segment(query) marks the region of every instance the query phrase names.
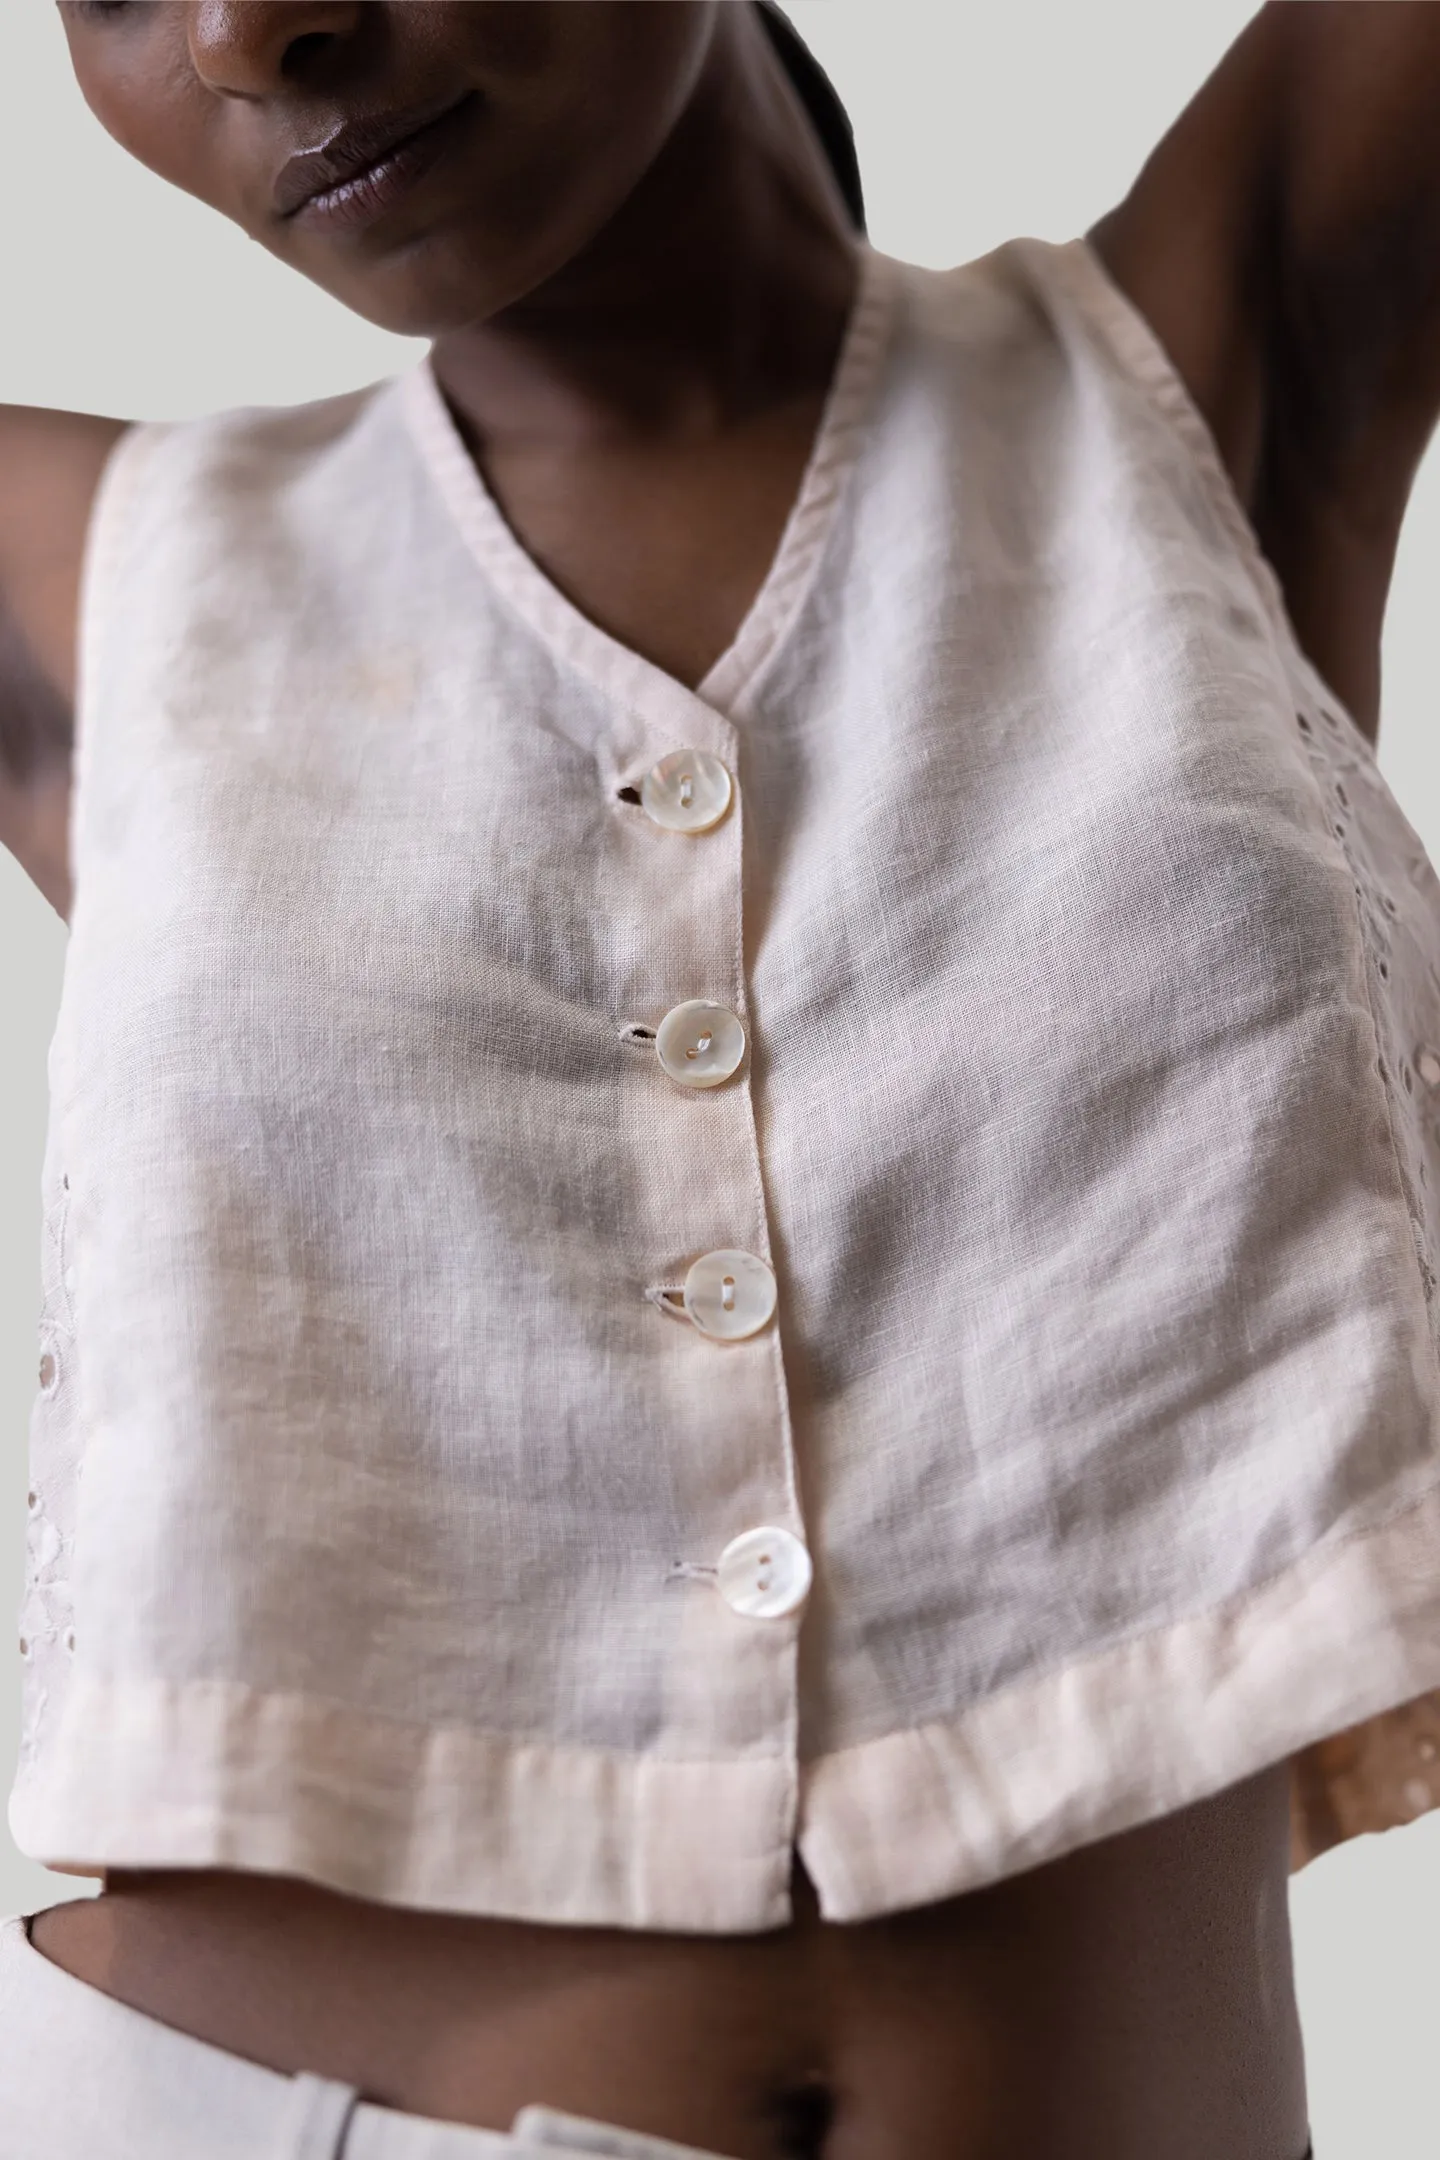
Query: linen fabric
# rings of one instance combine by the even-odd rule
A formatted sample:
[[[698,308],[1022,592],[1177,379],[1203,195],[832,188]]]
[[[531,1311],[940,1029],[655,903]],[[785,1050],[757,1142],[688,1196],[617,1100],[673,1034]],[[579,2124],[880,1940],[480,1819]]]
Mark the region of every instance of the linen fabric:
[[[606,2155],[611,2160],[721,2160],[718,2156],[537,2105],[524,2107],[508,2134],[425,2118],[369,2103],[351,2086],[309,2074],[283,2075],[166,2025],[91,1987],[46,1959],[29,1941],[25,1915],[0,1920],[0,2160],[270,2160],[516,2160]]]
[[[590,624],[520,547],[477,473],[429,367],[321,404],[138,427],[120,439],[95,506],[83,594],[73,925],[50,1071],[42,1389],[35,1408],[24,1741],[10,1808],[17,1843],[54,1867],[211,1865],[285,1872],[385,1901],[546,1921],[737,1933],[784,1924],[797,1845],[827,1919],[856,1920],[987,1884],[1297,1757],[1296,1856],[1440,1802],[1440,1458],[1433,1204],[1440,1112],[1440,886],[1359,730],[1305,660],[1207,432],[1159,347],[1086,245],[1018,241],[949,273],[859,249],[860,284],[817,442],[777,557],[735,641],[694,692]],[[774,1268],[777,1316],[743,1341],[711,1340],[688,1322],[680,1290],[697,1258],[734,1251]],[[654,1054],[664,1015],[690,999],[726,1006],[747,1032],[741,1070],[722,1087],[676,1087]],[[719,1559],[737,1537],[773,1528],[806,1545],[814,1582],[797,1610],[727,1602]],[[646,815],[645,777],[676,750],[704,751],[733,777],[729,811],[693,834]]]

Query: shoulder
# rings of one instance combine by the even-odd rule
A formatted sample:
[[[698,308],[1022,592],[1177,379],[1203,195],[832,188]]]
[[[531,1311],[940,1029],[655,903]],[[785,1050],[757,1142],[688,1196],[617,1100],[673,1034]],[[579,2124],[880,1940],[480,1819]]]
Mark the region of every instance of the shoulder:
[[[98,517],[109,512],[105,497],[146,495],[153,519],[180,517],[205,488],[232,486],[240,494],[277,486],[356,434],[393,385],[384,382],[302,405],[238,407],[179,421],[130,422],[96,415],[0,405],[0,613],[6,626],[0,656],[0,702],[21,641],[30,659],[67,702],[74,693],[81,580]],[[101,489],[112,465],[115,484]],[[144,574],[143,548],[135,567]]]
[[[160,512],[174,493],[182,496],[190,487],[284,488],[288,481],[353,444],[365,455],[375,428],[389,425],[405,377],[391,378],[303,404],[235,406],[185,420],[143,423],[133,431],[135,439],[128,460],[146,494],[155,496]]]
[[[402,376],[301,405],[236,407],[182,420],[137,422],[41,408],[0,406],[0,840],[62,913],[68,898],[67,825],[85,588],[104,590],[106,621],[124,620],[136,598],[198,554],[246,547],[283,562],[304,552],[319,523],[362,522],[390,469],[375,437],[394,427]],[[337,471],[336,484],[311,486],[317,470]]]

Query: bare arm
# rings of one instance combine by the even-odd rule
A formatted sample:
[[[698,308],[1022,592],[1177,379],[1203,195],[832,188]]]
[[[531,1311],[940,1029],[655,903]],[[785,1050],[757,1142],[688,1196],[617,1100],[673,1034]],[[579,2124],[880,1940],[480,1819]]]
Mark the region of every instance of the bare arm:
[[[91,416],[0,406],[0,839],[62,916],[68,913],[71,881],[67,842],[79,578],[90,509],[104,460],[126,423]]]
[[[1302,645],[1372,737],[1378,725],[1380,628],[1399,530],[1417,467],[1440,411],[1440,7],[1387,0],[1269,0],[1149,160],[1129,196],[1091,235],[1114,277],[1150,321],[1204,414],[1281,584]]]

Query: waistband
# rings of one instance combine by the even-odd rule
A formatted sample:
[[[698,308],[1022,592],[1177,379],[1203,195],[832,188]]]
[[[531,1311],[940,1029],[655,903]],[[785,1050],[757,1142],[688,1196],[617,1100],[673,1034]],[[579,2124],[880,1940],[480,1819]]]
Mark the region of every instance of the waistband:
[[[24,1915],[0,1919],[0,2160],[518,2160],[582,2160],[724,2160],[720,2156],[539,2106],[524,2107],[507,2133],[447,2123],[372,2105],[354,2087],[314,2076],[277,2073],[161,2023],[84,1983],[43,1957],[29,1939]]]

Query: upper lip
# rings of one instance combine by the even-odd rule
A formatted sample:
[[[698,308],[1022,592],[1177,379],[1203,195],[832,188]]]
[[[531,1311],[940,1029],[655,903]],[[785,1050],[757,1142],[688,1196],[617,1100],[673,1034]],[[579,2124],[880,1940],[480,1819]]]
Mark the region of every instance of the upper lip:
[[[405,110],[358,117],[337,124],[321,142],[288,158],[275,179],[272,198],[275,210],[282,216],[291,215],[309,200],[358,177],[461,102],[469,91],[453,91]]]

